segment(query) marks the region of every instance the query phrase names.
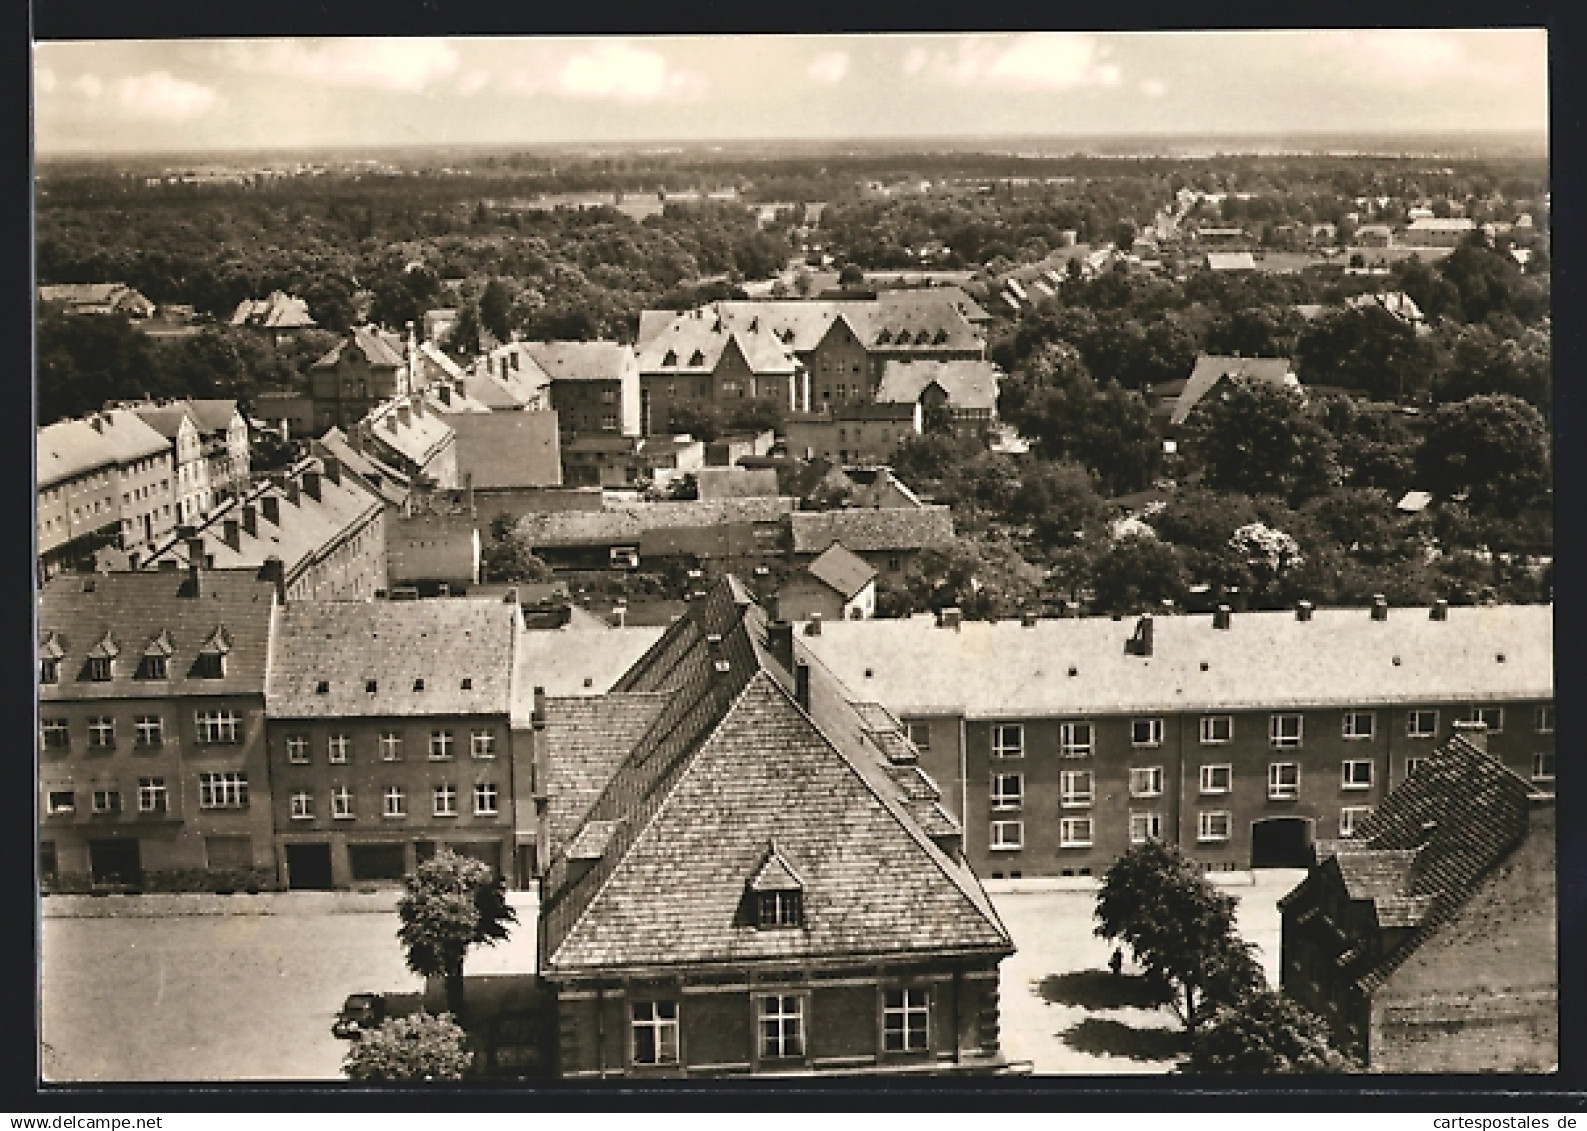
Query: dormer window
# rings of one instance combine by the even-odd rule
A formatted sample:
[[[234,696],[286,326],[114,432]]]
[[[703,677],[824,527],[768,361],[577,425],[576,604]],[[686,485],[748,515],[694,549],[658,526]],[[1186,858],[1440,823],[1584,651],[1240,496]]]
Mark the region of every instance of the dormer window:
[[[757,924],[760,929],[803,926],[802,893],[796,890],[790,891],[776,890],[758,893]]]
[[[168,632],[162,629],[148,644],[144,650],[139,674],[139,678],[150,680],[164,680],[168,678],[168,667],[169,657],[174,653],[174,645]]]
[[[89,675],[91,680],[101,682],[109,681],[112,677],[112,659],[107,657],[94,657],[89,660]]]
[[[59,679],[59,662],[65,654],[65,649],[57,633],[51,631],[39,648],[40,680],[41,684],[56,684]]]
[[[59,675],[59,660],[51,658],[46,658],[40,660],[40,684],[57,684]]]
[[[690,355],[689,365],[692,367],[702,367],[705,363],[703,352],[697,349]]]
[[[143,678],[151,680],[164,680],[168,678],[168,662],[166,657],[161,655],[149,655],[144,658],[144,665]]]
[[[946,343],[948,336],[946,329],[939,329],[933,339],[933,343],[938,345]]]
[[[805,927],[802,878],[776,845],[771,843],[748,885],[751,921],[756,928],[763,930],[799,928]]]
[[[676,352],[672,350],[668,350],[662,360],[662,366],[673,367],[678,364],[677,356]]]
[[[113,677],[113,665],[120,649],[108,632],[88,653],[88,673],[91,680],[99,682],[110,681]]]
[[[224,678],[226,673],[226,657],[232,646],[229,634],[223,626],[218,626],[200,650],[194,670],[198,678],[207,679],[217,679]]]
[[[878,344],[887,344],[891,342],[892,338],[890,331],[883,329],[878,335],[876,340]]]

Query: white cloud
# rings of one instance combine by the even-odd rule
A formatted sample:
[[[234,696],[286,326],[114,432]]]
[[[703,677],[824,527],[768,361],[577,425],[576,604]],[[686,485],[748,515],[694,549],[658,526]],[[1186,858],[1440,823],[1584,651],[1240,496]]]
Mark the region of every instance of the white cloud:
[[[487,85],[491,77],[490,71],[482,69],[476,69],[465,74],[459,81],[457,87],[459,93],[466,96],[476,93]]]
[[[135,116],[172,121],[183,121],[202,115],[218,102],[214,89],[173,77],[169,72],[161,70],[119,80],[115,87],[121,107]]]
[[[57,77],[53,69],[46,67],[37,67],[35,74],[35,87],[39,92],[46,93],[53,92],[57,86]]]
[[[461,61],[455,48],[442,39],[392,38],[388,39],[344,39],[321,41],[232,42],[221,46],[222,57],[225,63],[248,71],[279,74],[331,86],[415,92],[422,91],[433,82],[454,73]]]
[[[1542,87],[1546,82],[1546,34],[1538,31],[1494,30],[1463,32],[1378,30],[1314,34],[1313,51],[1334,56],[1343,71],[1398,87],[1418,89],[1435,84],[1513,86],[1532,83]]]
[[[985,85],[1010,88],[1064,90],[1090,86],[1116,87],[1121,79],[1120,68],[1104,61],[1107,50],[1094,36],[1071,33],[1034,33],[1012,37],[977,37],[962,39],[956,52],[936,51],[930,60],[933,73],[939,78],[957,85]],[[906,72],[916,60],[906,57]]]
[[[662,54],[616,41],[603,41],[560,60],[548,56],[535,59],[531,66],[509,72],[502,81],[506,90],[528,97],[547,91],[572,99],[608,99],[634,104],[662,101],[690,101],[702,97],[710,83],[701,73],[674,70]]]
[[[98,99],[103,89],[103,83],[94,73],[84,73],[74,80],[71,86],[73,90],[90,99]]]
[[[842,81],[849,69],[850,57],[846,51],[834,51],[821,54],[812,61],[807,70],[807,77],[813,82],[829,85],[835,85]]]
[[[1147,79],[1140,83],[1140,91],[1149,98],[1160,98],[1166,93],[1167,87],[1165,83],[1158,79]]]

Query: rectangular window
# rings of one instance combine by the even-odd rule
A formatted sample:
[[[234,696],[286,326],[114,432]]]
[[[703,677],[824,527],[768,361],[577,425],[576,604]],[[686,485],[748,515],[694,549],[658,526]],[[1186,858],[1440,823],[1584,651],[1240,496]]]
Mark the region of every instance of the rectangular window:
[[[1162,836],[1162,815],[1156,812],[1131,812],[1129,816],[1129,838],[1132,845],[1142,844],[1152,840],[1160,840]]]
[[[1552,734],[1555,730],[1555,708],[1553,704],[1537,706],[1534,711],[1534,727],[1537,734]]]
[[[1022,804],[1024,775],[1016,773],[994,773],[991,778],[990,802],[992,810],[1007,810],[1019,808]]]
[[[146,813],[164,813],[168,811],[168,792],[163,777],[144,777],[138,779],[138,811]]]
[[[168,662],[166,656],[152,655],[144,658],[144,678],[151,680],[166,680],[168,676]]]
[[[1346,711],[1343,716],[1343,738],[1347,740],[1370,740],[1374,738],[1375,722],[1375,714],[1369,711]]]
[[[1408,738],[1435,738],[1438,730],[1438,710],[1419,709],[1408,711],[1407,716],[1407,724],[1406,733]]]
[[[1498,734],[1503,732],[1504,712],[1502,707],[1474,707],[1471,713],[1471,721],[1485,723],[1488,734]]]
[[[1303,719],[1301,715],[1289,713],[1276,713],[1270,716],[1270,745],[1275,748],[1295,748],[1302,745]]]
[[[69,725],[68,719],[63,718],[41,719],[41,733],[43,746],[47,749],[66,749],[70,746]]]
[[[94,790],[92,796],[92,812],[99,813],[120,812],[122,808],[120,791],[115,790]]]
[[[344,734],[335,734],[328,737],[328,761],[333,764],[345,764],[348,760],[349,738]]]
[[[433,815],[438,817],[445,816],[458,816],[456,787],[449,784],[434,786],[433,795]]]
[[[163,717],[155,715],[142,715],[135,718],[135,740],[137,745],[143,747],[154,747],[163,745]]]
[[[106,716],[94,716],[89,718],[88,724],[89,748],[106,749],[113,748],[115,744],[115,731],[114,718]]]
[[[1139,718],[1131,720],[1131,742],[1134,747],[1156,747],[1161,745],[1163,733],[1163,720],[1159,718]]]
[[[1198,842],[1222,842],[1230,839],[1231,817],[1228,811],[1200,811],[1198,815]]]
[[[1088,806],[1092,803],[1094,795],[1094,777],[1092,771],[1063,771],[1060,776],[1061,796],[1061,804],[1066,807]]]
[[[475,783],[474,788],[474,814],[482,816],[494,816],[498,814],[498,786],[493,783]]]
[[[96,657],[89,660],[90,679],[99,682],[109,681],[112,676],[112,661],[107,658]]]
[[[429,757],[433,760],[449,760],[452,756],[453,733],[447,729],[432,731],[429,742]]]
[[[1023,847],[1023,822],[1018,820],[991,821],[990,836],[990,848],[994,851],[1009,851],[1018,850]]]
[[[1060,848],[1090,848],[1093,843],[1093,820],[1089,817],[1073,817],[1060,819]]]
[[[379,741],[381,758],[385,761],[397,761],[402,759],[402,738],[400,734],[395,732],[381,733]]]
[[[922,988],[900,988],[883,991],[883,1047],[886,1052],[896,1053],[929,1051],[929,990]]]
[[[61,791],[57,790],[48,792],[46,796],[46,812],[52,815],[73,813],[75,809],[75,793],[69,790]]]
[[[1373,762],[1369,759],[1347,759],[1342,764],[1342,789],[1366,789],[1371,787],[1373,782]]]
[[[293,793],[291,799],[291,817],[295,820],[313,819],[313,795],[311,791],[305,790],[298,790]]]
[[[1205,744],[1218,744],[1227,743],[1232,740],[1232,716],[1224,715],[1204,716],[1200,719],[1200,743]]]
[[[1339,825],[1339,834],[1341,838],[1350,838],[1356,835],[1360,828],[1362,823],[1372,812],[1372,807],[1345,807],[1340,810]]]
[[[405,791],[401,787],[389,786],[384,790],[384,803],[383,816],[388,817],[404,817],[406,813]]]
[[[1129,789],[1132,797],[1159,797],[1163,791],[1163,768],[1159,766],[1131,768],[1129,772]]]
[[[1300,768],[1298,763],[1290,762],[1274,762],[1269,764],[1268,789],[1269,800],[1295,800],[1299,793]]]
[[[781,1059],[798,1058],[804,1056],[804,997],[797,994],[773,994],[760,996],[759,1003],[760,1054],[761,1059]]]
[[[1082,757],[1091,755],[1093,747],[1093,724],[1082,722],[1060,724],[1060,754],[1064,757]]]
[[[332,817],[338,819],[351,819],[355,817],[353,791],[347,786],[336,786],[331,789],[332,809]]]
[[[216,711],[197,712],[196,719],[199,742],[209,744],[235,744],[238,740],[238,718],[234,711],[227,709]]]
[[[306,764],[310,762],[309,743],[307,736],[297,735],[287,736],[286,747],[289,763],[298,764]]]
[[[926,723],[909,723],[907,727],[907,737],[920,752],[930,751],[930,726]]]
[[[635,1065],[664,1065],[679,1063],[679,1042],[678,1003],[673,1001],[631,1002],[632,1058]]]
[[[246,773],[237,771],[200,773],[200,807],[205,809],[224,808],[246,808],[248,804],[248,781]]]
[[[1018,758],[1023,756],[1023,724],[1003,724],[993,726],[993,758]]]
[[[470,738],[471,757],[478,759],[490,759],[495,757],[495,736],[493,732],[487,731],[472,731]]]
[[[1556,755],[1552,752],[1541,752],[1533,754],[1532,773],[1532,781],[1553,783],[1555,779]]]
[[[1200,767],[1199,787],[1201,794],[1219,794],[1231,792],[1232,784],[1232,766],[1228,764],[1207,764]]]

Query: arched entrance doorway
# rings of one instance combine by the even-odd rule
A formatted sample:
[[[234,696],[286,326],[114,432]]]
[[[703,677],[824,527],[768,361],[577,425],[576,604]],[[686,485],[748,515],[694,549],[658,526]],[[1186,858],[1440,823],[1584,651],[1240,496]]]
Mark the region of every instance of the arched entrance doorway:
[[[1255,820],[1252,827],[1252,868],[1308,868],[1313,861],[1314,819],[1298,817],[1279,817]]]

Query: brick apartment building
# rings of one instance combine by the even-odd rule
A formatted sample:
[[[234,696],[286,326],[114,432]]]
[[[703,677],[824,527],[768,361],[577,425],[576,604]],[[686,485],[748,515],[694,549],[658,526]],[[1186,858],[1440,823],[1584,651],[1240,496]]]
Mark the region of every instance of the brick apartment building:
[[[555,411],[563,435],[613,434],[636,437],[641,432],[640,376],[638,359],[632,346],[610,341],[560,342],[524,342],[519,344],[549,377],[550,407]]]
[[[968,856],[980,874],[989,876],[1098,875],[1132,843],[1155,837],[1177,844],[1206,869],[1306,865],[1313,841],[1351,836],[1392,787],[1449,735],[1456,720],[1484,719],[1493,755],[1523,778],[1551,786],[1554,774],[1552,611],[1550,606],[1431,608],[1332,609],[1112,619],[1089,618],[959,623],[955,614],[826,624],[803,640],[846,684],[883,703],[906,722],[928,772],[943,785],[951,807],[966,823]]]

